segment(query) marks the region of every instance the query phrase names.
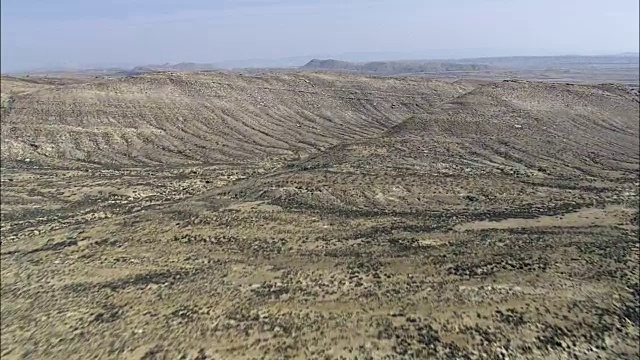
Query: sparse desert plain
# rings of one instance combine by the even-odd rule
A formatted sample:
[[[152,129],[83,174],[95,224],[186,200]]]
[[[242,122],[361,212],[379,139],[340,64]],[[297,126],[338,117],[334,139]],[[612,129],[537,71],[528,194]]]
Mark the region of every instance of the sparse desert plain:
[[[1,359],[635,359],[640,354],[640,246],[639,237],[640,101],[637,91],[624,85],[490,80],[435,80],[422,77],[385,77],[313,71],[282,71],[262,74],[162,72],[115,78],[49,78],[2,77],[1,160]]]

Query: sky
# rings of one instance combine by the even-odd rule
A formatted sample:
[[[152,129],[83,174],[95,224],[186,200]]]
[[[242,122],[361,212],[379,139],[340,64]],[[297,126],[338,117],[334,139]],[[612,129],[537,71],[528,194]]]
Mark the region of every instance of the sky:
[[[213,63],[241,59],[273,59],[285,57],[360,53],[378,57],[439,58],[523,55],[608,54],[639,51],[639,0],[381,0],[177,0],[2,0],[0,17],[1,33],[1,72],[53,67],[132,66],[136,65],[187,62]]]

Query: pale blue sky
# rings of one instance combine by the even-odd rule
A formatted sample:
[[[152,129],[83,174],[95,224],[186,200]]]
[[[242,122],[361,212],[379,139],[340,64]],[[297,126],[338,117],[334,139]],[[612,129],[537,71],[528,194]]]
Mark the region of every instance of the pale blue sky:
[[[500,55],[573,54],[597,54],[639,51],[639,0],[395,0],[391,1],[285,0],[184,0],[180,1],[158,0],[1,0],[1,59],[2,71],[52,66],[83,66],[117,64],[128,65],[187,61],[212,63],[226,60],[254,58],[275,58],[316,54],[335,54],[357,52],[399,52],[409,56],[429,58]]]

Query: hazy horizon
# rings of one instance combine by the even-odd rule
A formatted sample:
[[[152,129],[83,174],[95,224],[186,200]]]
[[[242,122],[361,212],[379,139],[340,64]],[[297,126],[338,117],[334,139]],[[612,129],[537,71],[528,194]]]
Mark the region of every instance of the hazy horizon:
[[[76,0],[64,0],[53,3],[40,0],[4,0],[1,4],[1,72],[9,72],[40,68],[122,66],[187,62],[208,63],[232,63],[240,60],[334,57],[355,61],[378,60],[463,58],[497,56],[568,55],[600,55],[639,51],[639,5],[637,0],[587,1],[566,0],[560,3],[544,0],[535,3],[523,0],[443,1],[400,0],[392,3],[358,0],[346,3],[335,0],[318,1],[268,0],[185,1],[179,4],[161,0],[116,0],[108,3]]]

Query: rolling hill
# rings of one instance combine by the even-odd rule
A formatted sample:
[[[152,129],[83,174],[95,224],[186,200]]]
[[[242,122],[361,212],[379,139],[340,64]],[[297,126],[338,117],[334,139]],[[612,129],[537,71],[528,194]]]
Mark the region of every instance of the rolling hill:
[[[389,211],[407,214],[451,207],[461,209],[468,207],[467,194],[475,198],[474,206],[492,207],[507,203],[517,205],[518,201],[534,201],[536,190],[531,184],[540,186],[594,189],[602,194],[637,193],[637,180],[640,173],[639,96],[618,85],[601,85],[597,86],[510,81],[483,85],[452,100],[445,102],[394,126],[379,136],[350,143],[343,143],[288,167],[289,171],[263,179],[252,179],[233,196],[253,201],[272,201],[306,209],[344,213],[363,211],[382,214]],[[541,199],[550,195],[540,192]],[[525,197],[528,192],[533,198]]]
[[[420,112],[437,103],[448,100],[472,88],[468,85],[418,79],[385,79],[316,74],[246,76],[216,73],[154,74],[78,84],[48,86],[11,78],[3,79],[3,96],[11,100],[2,119],[2,160],[4,164],[28,161],[43,165],[68,166],[83,164],[118,166],[201,164],[225,161],[252,161],[273,157],[287,157],[304,155],[339,143],[378,134],[415,113]]]

